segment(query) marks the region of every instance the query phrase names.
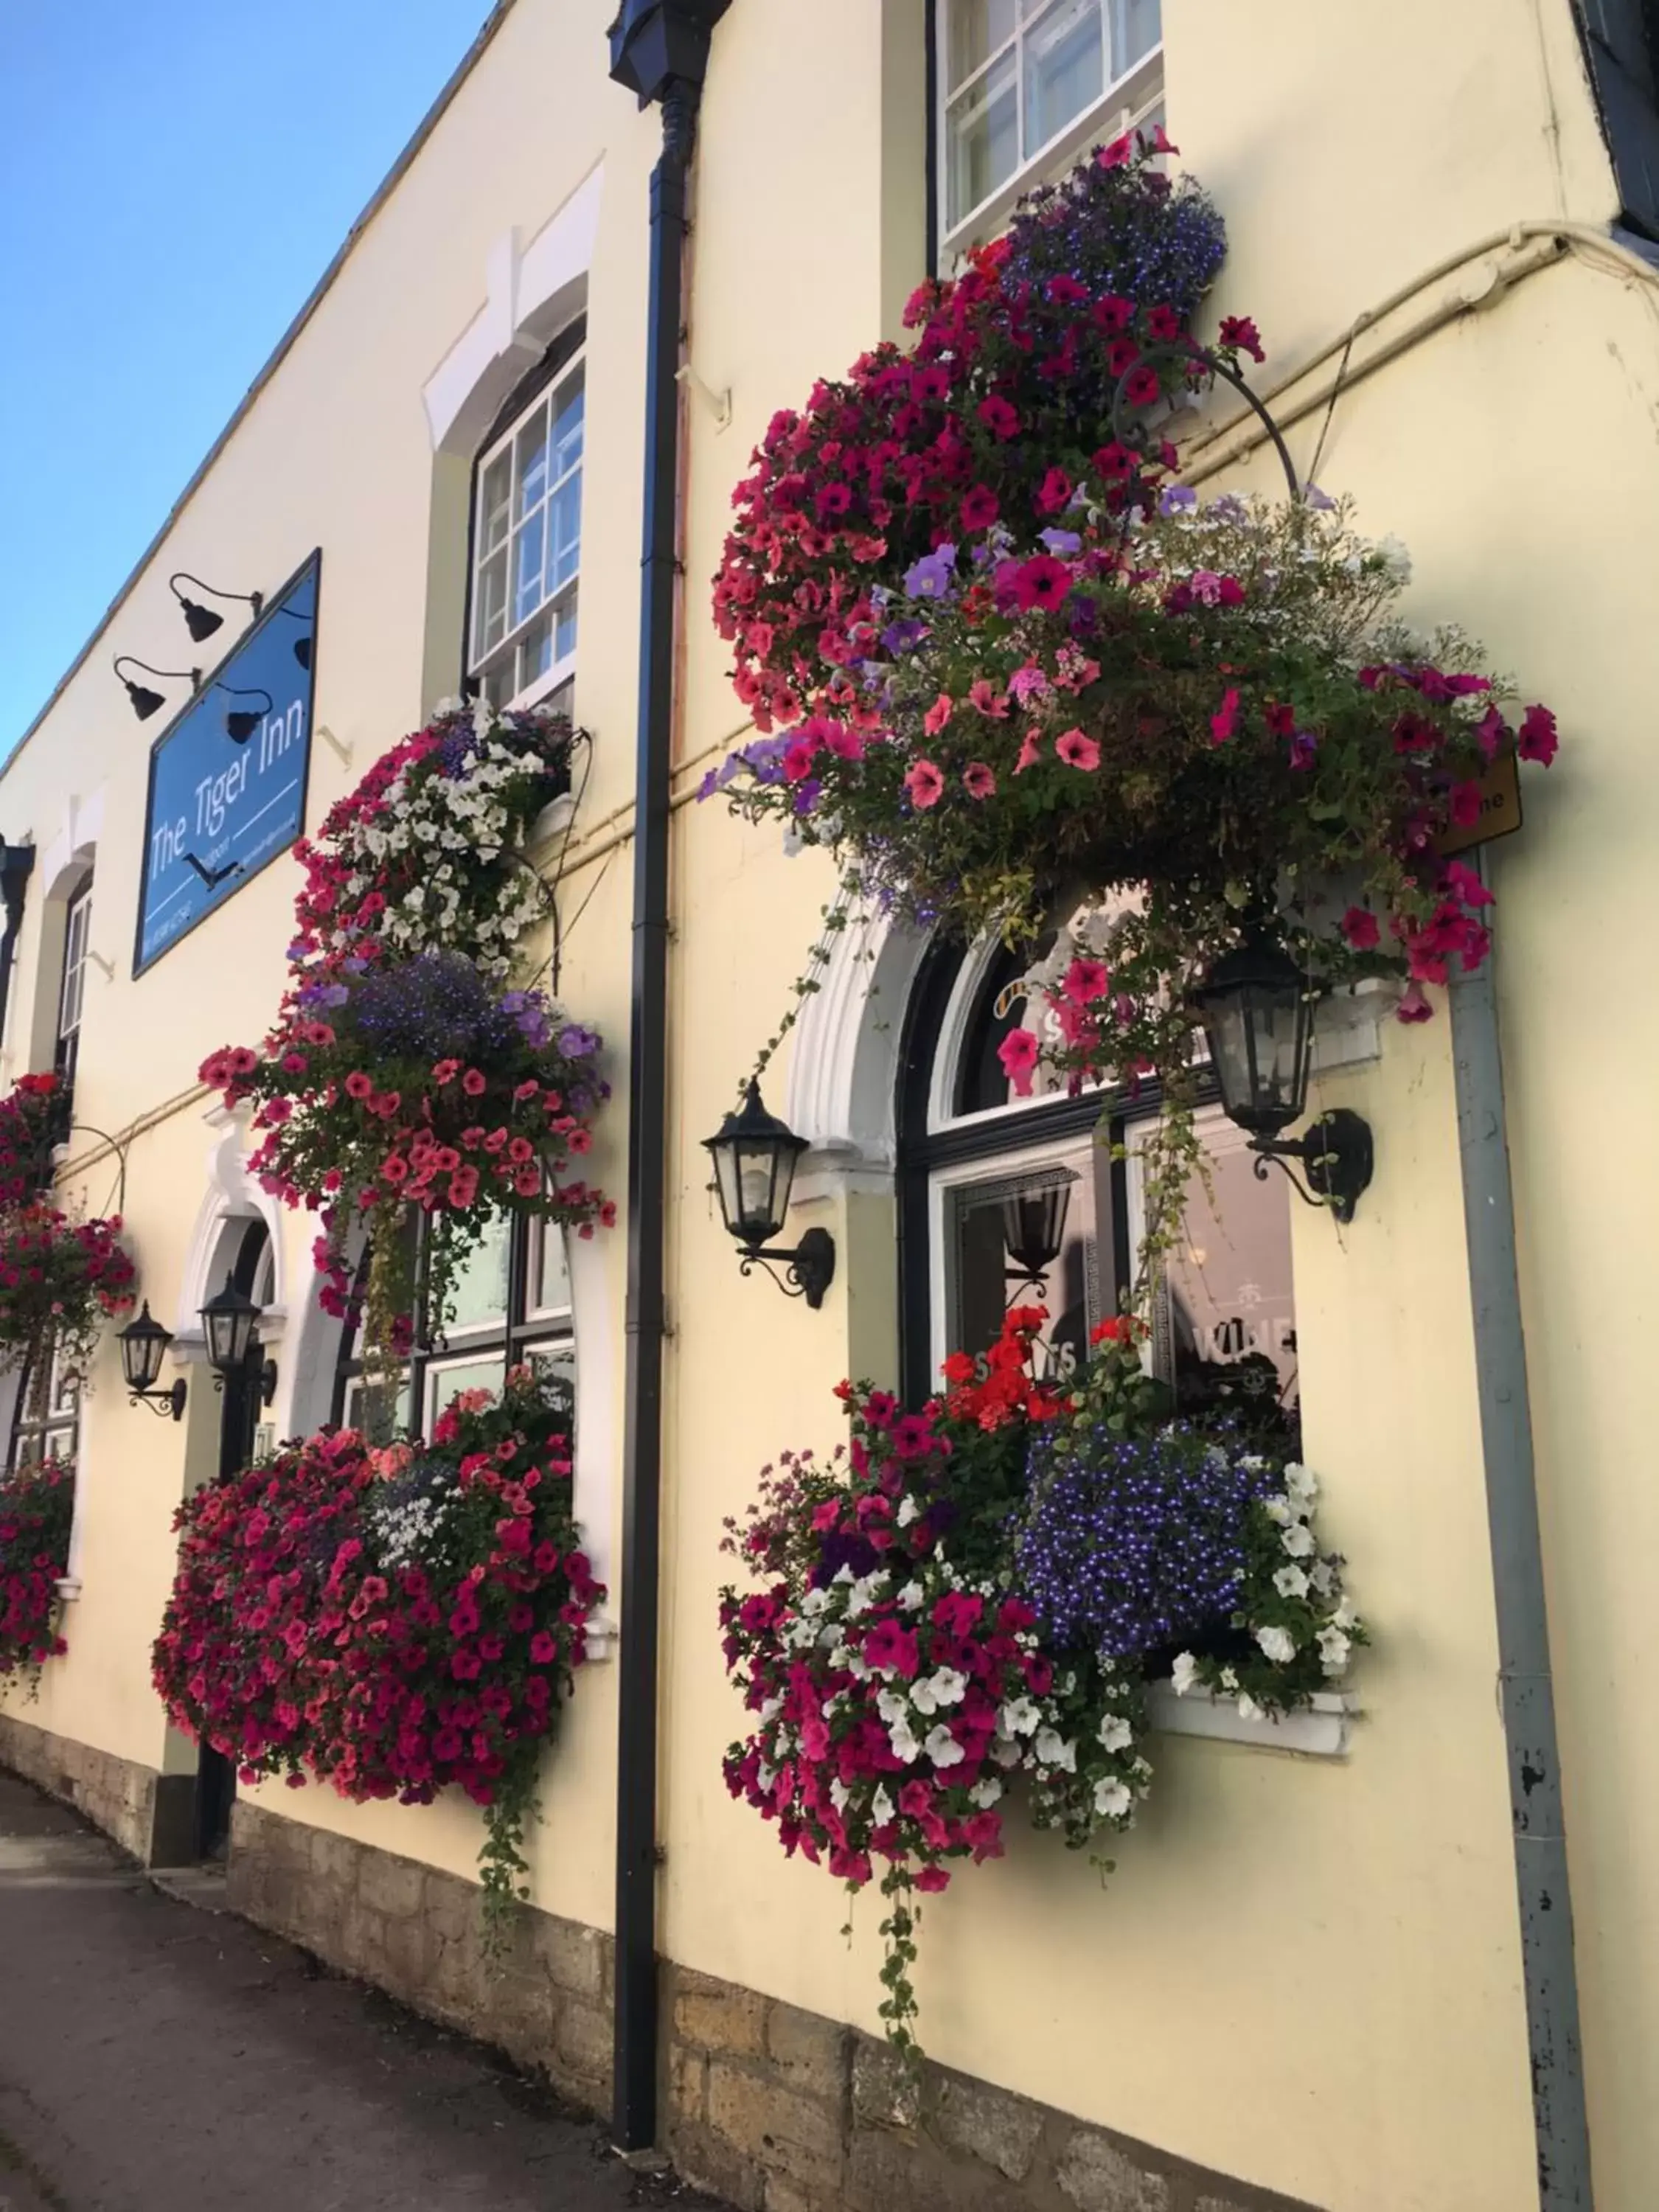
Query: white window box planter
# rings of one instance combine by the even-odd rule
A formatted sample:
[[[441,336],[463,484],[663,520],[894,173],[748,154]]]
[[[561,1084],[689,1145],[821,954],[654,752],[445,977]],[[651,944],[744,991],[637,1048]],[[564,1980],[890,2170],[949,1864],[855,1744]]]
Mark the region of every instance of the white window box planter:
[[[1148,1705],[1152,1728],[1164,1733],[1212,1738],[1317,1757],[1342,1757],[1349,1748],[1350,1723],[1359,1708],[1351,1693],[1335,1691],[1316,1692],[1309,1707],[1278,1718],[1269,1716],[1246,1719],[1239,1714],[1236,1699],[1196,1686],[1181,1697],[1169,1681],[1149,1686]]]

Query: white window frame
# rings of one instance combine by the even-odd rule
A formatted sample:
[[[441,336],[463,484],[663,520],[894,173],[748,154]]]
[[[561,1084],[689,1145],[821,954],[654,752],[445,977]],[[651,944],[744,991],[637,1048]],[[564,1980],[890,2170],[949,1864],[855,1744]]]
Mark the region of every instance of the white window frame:
[[[1163,102],[1164,46],[1162,40],[1121,75],[1106,85],[1099,97],[1039,147],[1023,150],[1012,173],[979,204],[952,223],[950,215],[951,143],[949,118],[951,107],[963,94],[999,66],[1012,50],[1016,53],[1016,107],[1022,143],[1024,131],[1026,23],[1017,18],[1015,32],[957,87],[949,82],[951,10],[959,0],[939,0],[936,27],[938,204],[940,212],[939,262],[947,270],[969,246],[1000,232],[1017,200],[1048,173],[1060,173],[1091,138],[1115,137],[1126,129],[1149,125]],[[1113,0],[1097,0],[1103,14],[1109,16]]]
[[[94,885],[90,880],[70,899],[65,913],[64,945],[59,988],[56,1040],[61,1059],[64,1046],[72,1040],[77,1041],[83,1012],[84,981]]]
[[[481,686],[505,665],[514,666],[523,639],[538,620],[550,619],[556,644],[558,611],[566,605],[576,611],[580,636],[582,514],[579,497],[577,560],[574,573],[515,623],[511,620],[514,583],[513,545],[519,525],[511,515],[516,495],[510,460],[519,435],[538,414],[546,411],[550,424],[561,396],[579,376],[585,381],[586,340],[549,381],[477,458],[473,471],[471,556],[468,611],[467,669],[469,677]],[[507,626],[501,637],[487,647],[480,645],[485,568],[504,549],[507,554]],[[504,709],[519,710],[544,701],[574,680],[578,649],[574,647],[526,684],[507,693],[501,702]],[[509,458],[509,519],[505,538],[495,546],[486,545],[485,492],[490,470],[504,453]],[[546,532],[556,494],[575,479],[586,489],[586,425],[585,409],[580,449],[573,465],[545,488],[539,505],[544,524],[543,577],[545,580],[547,552]]]

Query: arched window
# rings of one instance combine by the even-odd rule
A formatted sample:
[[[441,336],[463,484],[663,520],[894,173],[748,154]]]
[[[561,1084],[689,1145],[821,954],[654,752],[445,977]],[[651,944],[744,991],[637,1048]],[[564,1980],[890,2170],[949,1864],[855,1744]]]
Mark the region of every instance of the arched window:
[[[562,1370],[574,1383],[574,1346],[571,1290],[563,1234],[558,1226],[514,1216],[496,1215],[459,1280],[453,1318],[442,1339],[416,1352],[404,1376],[396,1409],[376,1403],[366,1384],[354,1330],[343,1330],[332,1416],[336,1422],[382,1434],[416,1430],[428,1436],[439,1415],[460,1391],[483,1387],[499,1391],[509,1368],[526,1362]]]
[[[1013,1095],[996,1051],[1006,1032],[1030,1018],[1022,980],[1053,938],[1029,954],[937,945],[924,963],[912,996],[900,1066],[896,1119],[903,1386],[913,1403],[937,1388],[941,1361],[951,1350],[983,1351],[995,1340],[1010,1304],[1041,1303],[1049,1310],[1042,1355],[1063,1376],[1085,1356],[1091,1327],[1117,1311],[1130,1285],[1142,1231],[1137,1146],[1156,1123],[1161,1103],[1154,1087],[1115,1096],[1091,1089],[1073,1098],[1052,1087],[1023,1101]],[[1157,1288],[1150,1358],[1184,1407],[1193,1410],[1243,1389],[1273,1393],[1288,1406],[1297,1389],[1288,1188],[1279,1175],[1259,1181],[1245,1137],[1207,1100],[1199,1113],[1213,1196],[1194,1180],[1180,1239]]]
[[[466,666],[469,684],[497,707],[561,700],[574,678],[580,579],[585,410],[585,318],[577,318],[507,399],[480,448],[474,468]]]

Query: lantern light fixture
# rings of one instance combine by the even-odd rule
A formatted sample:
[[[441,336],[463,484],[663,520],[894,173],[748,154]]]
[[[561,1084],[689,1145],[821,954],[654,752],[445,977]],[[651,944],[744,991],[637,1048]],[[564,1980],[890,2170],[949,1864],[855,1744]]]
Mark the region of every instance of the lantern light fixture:
[[[224,1380],[247,1371],[251,1354],[258,1350],[254,1333],[264,1310],[235,1285],[233,1274],[228,1272],[224,1288],[199,1309],[205,1336],[209,1363],[216,1375],[216,1389],[222,1390]],[[258,1369],[261,1401],[268,1407],[275,1398],[278,1372],[275,1360],[267,1358]]]
[[[804,1296],[811,1309],[820,1309],[834,1276],[836,1253],[833,1237],[823,1228],[809,1229],[792,1251],[763,1249],[781,1230],[787,1218],[796,1167],[807,1143],[764,1108],[757,1080],[750,1079],[741,1110],[727,1115],[716,1136],[704,1141],[714,1162],[717,1190],[726,1227],[742,1248],[740,1271],[746,1276],[761,1264],[789,1297]]]
[[[169,586],[180,605],[191,640],[200,643],[216,633],[223,625],[224,617],[189,598],[179,587],[185,583],[214,599],[240,601],[250,605],[256,622],[264,608],[263,595],[257,592],[246,594],[217,589],[186,572],[176,572],[169,580]]]
[[[137,1317],[118,1333],[124,1376],[131,1404],[147,1403],[160,1418],[169,1413],[175,1424],[182,1419],[187,1400],[187,1384],[183,1377],[177,1378],[168,1390],[155,1388],[163,1357],[173,1340],[172,1333],[153,1319],[146,1300]]]
[[[1311,1204],[1326,1206],[1339,1222],[1351,1222],[1358,1199],[1373,1178],[1373,1145],[1370,1125],[1346,1108],[1318,1115],[1306,1135],[1292,1141],[1280,1133],[1305,1112],[1316,989],[1280,944],[1259,927],[1249,931],[1241,944],[1218,960],[1192,996],[1205,1027],[1223,1108],[1233,1122],[1249,1134],[1257,1179],[1266,1179],[1269,1160],[1277,1160],[1299,1194]],[[1305,1189],[1285,1163],[1300,1160],[1308,1180]]]
[[[114,672],[127,690],[135,714],[141,721],[149,719],[166,703],[165,696],[121,674],[123,665],[137,668],[165,680],[188,680],[193,692],[199,690],[203,673],[198,668],[187,671],[165,671],[155,668],[130,655],[116,655],[112,663]]]

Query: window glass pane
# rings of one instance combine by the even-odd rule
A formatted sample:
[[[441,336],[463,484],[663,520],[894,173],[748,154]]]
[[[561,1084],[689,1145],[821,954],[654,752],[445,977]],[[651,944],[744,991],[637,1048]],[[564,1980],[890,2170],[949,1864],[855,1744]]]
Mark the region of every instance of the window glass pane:
[[[575,651],[577,639],[577,598],[573,590],[556,609],[556,662],[562,662]]]
[[[1018,71],[1016,55],[1012,50],[950,106],[946,123],[950,223],[958,222],[1012,176],[1018,163]]]
[[[489,1325],[500,1327],[505,1320],[508,1288],[509,1222],[505,1215],[494,1216],[482,1241],[471,1252],[456,1283],[453,1320],[447,1324],[450,1334],[466,1328]]]
[[[477,597],[475,653],[480,657],[502,639],[507,630],[507,552],[505,548],[489,561],[481,573]]]
[[[1101,95],[1104,86],[1101,0],[1055,0],[1031,24],[1024,35],[1024,149],[1029,158]]]
[[[390,1390],[383,1387],[367,1388],[360,1376],[348,1380],[344,1401],[343,1425],[359,1431],[372,1442],[383,1443],[407,1432],[410,1424],[412,1404],[410,1384],[406,1376],[398,1381],[394,1406]]]
[[[585,380],[580,370],[560,387],[555,397],[550,483],[556,483],[581,459],[585,426]]]
[[[1014,0],[947,0],[947,91],[953,91],[1012,37],[1014,27]]]
[[[509,448],[491,463],[484,476],[480,507],[479,550],[482,556],[495,551],[506,539],[509,523],[512,454]]]
[[[1294,1401],[1297,1364],[1289,1188],[1276,1170],[1265,1181],[1256,1179],[1247,1138],[1216,1111],[1200,1117],[1201,1132],[1210,1161],[1213,1199],[1196,1176],[1189,1189],[1181,1240],[1169,1261],[1155,1310],[1154,1364],[1174,1385],[1182,1410],[1200,1411],[1243,1388]]]
[[[996,1340],[1010,1306],[1042,1304],[1051,1316],[1040,1340],[1050,1374],[1070,1375],[1086,1356],[1089,1328],[1117,1305],[1115,1283],[1101,1284],[1099,1254],[1109,1247],[1109,1158],[1087,1135],[1030,1160],[994,1166],[977,1179],[952,1186],[944,1192],[946,1284],[945,1340],[935,1347],[936,1362],[951,1349],[982,1353]]]
[[[429,1435],[432,1425],[460,1392],[483,1388],[499,1394],[505,1380],[505,1357],[501,1352],[465,1362],[434,1365],[428,1370],[426,1432]]]
[[[519,645],[516,684],[516,690],[522,691],[551,667],[553,657],[553,624],[550,617],[543,616],[532,623]]]
[[[515,582],[512,619],[514,628],[536,610],[544,597],[542,579],[544,511],[538,511],[515,534]]]
[[[83,895],[72,903],[66,916],[64,955],[58,1028],[59,1038],[69,1037],[78,1030],[82,1014],[85,955],[89,930],[90,895]]]
[[[537,1231],[532,1288],[535,1311],[565,1311],[570,1307],[571,1297],[565,1238],[557,1226],[540,1223]]]
[[[1112,0],[1111,74],[1114,79],[1124,76],[1158,44],[1161,39],[1161,0]],[[1151,133],[1152,118],[1141,126]],[[1158,119],[1163,120],[1161,109]]]
[[[483,678],[481,688],[483,696],[494,708],[501,708],[514,694],[516,687],[513,680],[513,666],[510,659],[489,671]]]
[[[979,996],[967,1028],[949,1110],[956,1115],[1004,1109],[1021,1103],[997,1054],[1001,1041],[1014,1029],[1029,1025],[1036,1018],[1020,986],[1021,979],[1054,943],[1051,931],[1031,953],[1000,953],[981,988]],[[1041,1066],[1034,1073],[1030,1097],[1056,1096],[1064,1088],[1061,1079]],[[1044,1015],[1043,1027],[1052,1022],[1052,1016]]]
[[[522,520],[544,498],[548,486],[548,413],[544,405],[519,434],[516,441],[516,471],[518,485],[514,519]]]
[[[547,594],[550,595],[575,575],[580,562],[581,477],[580,470],[562,484],[554,497],[550,512],[547,553]]]

